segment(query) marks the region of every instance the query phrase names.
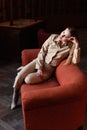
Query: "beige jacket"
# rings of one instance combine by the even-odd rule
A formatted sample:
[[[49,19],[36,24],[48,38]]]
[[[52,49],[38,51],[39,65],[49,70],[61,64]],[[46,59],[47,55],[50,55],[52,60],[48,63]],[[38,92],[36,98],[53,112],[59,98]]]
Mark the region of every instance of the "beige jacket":
[[[36,69],[43,69],[44,63],[49,64],[52,66],[56,67],[61,61],[67,57],[68,57],[67,59],[67,63],[72,63],[70,62],[74,63],[78,63],[80,59],[80,47],[79,49],[75,49],[74,45],[70,42],[65,45],[61,45],[60,41],[59,40],[58,34],[52,34],[44,43],[42,46],[42,47],[37,57],[36,64]]]

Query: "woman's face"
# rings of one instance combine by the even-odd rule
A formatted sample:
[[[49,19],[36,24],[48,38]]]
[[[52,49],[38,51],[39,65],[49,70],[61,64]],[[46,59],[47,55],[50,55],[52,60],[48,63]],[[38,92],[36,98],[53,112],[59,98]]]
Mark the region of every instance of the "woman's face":
[[[68,41],[68,40],[71,36],[69,28],[66,28],[65,30],[61,32],[60,36],[60,40],[64,43]]]

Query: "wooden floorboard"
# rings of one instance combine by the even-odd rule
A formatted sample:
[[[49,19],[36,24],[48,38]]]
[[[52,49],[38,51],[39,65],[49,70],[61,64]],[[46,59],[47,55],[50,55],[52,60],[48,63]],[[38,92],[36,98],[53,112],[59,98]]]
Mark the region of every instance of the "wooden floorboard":
[[[20,63],[16,61],[10,61],[12,62],[5,61],[1,61],[0,64],[0,130],[22,130],[24,129],[23,120],[21,105],[21,101],[19,99],[19,106],[18,108],[14,110],[10,110],[10,106],[12,97],[12,93],[13,89],[12,87],[15,76],[17,72],[16,71],[17,67],[21,66],[20,65]]]

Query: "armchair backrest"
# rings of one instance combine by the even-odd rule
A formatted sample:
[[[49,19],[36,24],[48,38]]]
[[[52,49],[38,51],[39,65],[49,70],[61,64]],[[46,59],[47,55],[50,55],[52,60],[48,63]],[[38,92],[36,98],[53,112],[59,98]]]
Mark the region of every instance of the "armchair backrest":
[[[51,34],[46,32],[45,31],[44,29],[40,29],[37,34],[38,40],[38,46],[40,49],[42,45],[45,41]]]
[[[87,79],[87,75],[83,72],[77,64],[64,65],[65,61],[66,60],[62,61],[58,67],[57,66],[56,72],[56,76],[59,81],[59,82],[61,85],[66,84],[72,83],[76,82],[81,85],[81,84],[85,84]]]

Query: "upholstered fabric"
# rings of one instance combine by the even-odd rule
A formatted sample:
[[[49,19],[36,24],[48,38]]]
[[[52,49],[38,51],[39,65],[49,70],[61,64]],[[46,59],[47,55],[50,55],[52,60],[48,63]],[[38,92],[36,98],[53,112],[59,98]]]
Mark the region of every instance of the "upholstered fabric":
[[[22,64],[23,66],[27,64],[31,61],[32,61],[32,59],[36,58],[37,55],[40,49],[24,49],[22,52],[21,57],[22,55],[21,59],[23,59],[22,62]]]
[[[40,29],[37,34],[38,38],[38,46],[40,49],[42,45],[45,41],[51,34],[46,32],[45,31],[44,29]]]

